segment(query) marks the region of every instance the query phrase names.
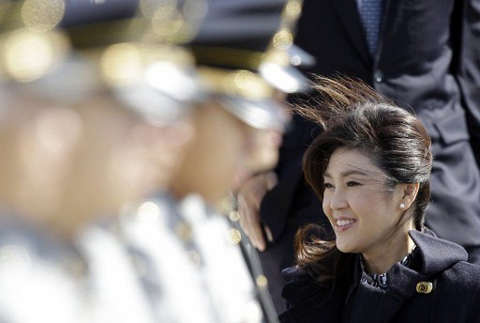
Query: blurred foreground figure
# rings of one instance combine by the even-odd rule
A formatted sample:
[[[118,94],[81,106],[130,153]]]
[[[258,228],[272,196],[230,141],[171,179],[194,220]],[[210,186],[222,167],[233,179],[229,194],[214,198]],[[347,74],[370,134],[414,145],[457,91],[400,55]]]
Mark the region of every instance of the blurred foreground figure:
[[[243,1],[208,1],[208,11],[197,34],[186,45],[196,58],[198,76],[208,96],[203,102],[192,101],[192,110],[181,118],[190,136],[184,141],[181,149],[169,155],[177,161],[170,172],[170,185],[160,194],[125,209],[121,223],[123,234],[133,256],[142,266],[141,280],[150,297],[158,320],[162,322],[251,322],[276,321],[276,313],[266,291],[266,277],[258,277],[253,281],[244,262],[239,246],[242,236],[238,229],[230,227],[227,218],[218,213],[229,191],[254,172],[273,167],[277,161],[277,152],[281,137],[289,117],[284,107],[284,92],[295,92],[306,88],[308,82],[290,64],[290,55],[287,50],[292,44],[291,28],[299,13],[300,4],[296,1]],[[264,296],[259,303],[255,285],[260,285]]]
[[[154,106],[158,100],[152,87],[140,82],[126,95],[110,82],[118,68],[107,51],[85,56],[70,51],[70,42],[79,47],[81,36],[88,39],[92,36],[84,30],[69,29],[70,35],[52,28],[61,21],[66,25],[80,23],[74,19],[81,16],[74,3],[53,2],[46,4],[33,1],[2,5],[1,35],[0,134],[0,287],[0,322],[155,322],[149,304],[137,277],[137,270],[121,242],[109,229],[89,224],[103,215],[115,214],[124,203],[141,197],[166,181],[157,165],[169,166],[169,157],[158,153],[171,146],[171,137],[179,128],[165,126],[172,120],[173,107],[169,110],[138,111],[139,102],[146,106]],[[116,1],[114,14],[131,16],[137,3],[129,1]],[[98,14],[111,12],[111,1],[100,4],[87,4]],[[110,34],[110,42],[124,30],[115,25],[117,34]],[[144,77],[146,68],[138,63],[138,70]],[[133,94],[144,93],[141,97]]]
[[[46,25],[37,2],[20,3],[24,27],[3,27],[2,46],[4,61],[21,53],[6,37],[21,29],[47,40],[53,33],[56,41],[40,41],[40,46],[19,42],[26,56],[3,69],[1,148],[2,205],[5,209],[2,228],[7,234],[1,236],[2,263],[1,279],[10,282],[0,292],[0,317],[7,322],[152,322],[257,322],[276,319],[276,313],[268,300],[259,305],[254,284],[265,287],[262,277],[253,282],[238,247],[242,235],[214,210],[236,184],[253,172],[272,167],[276,162],[279,139],[289,118],[283,107],[283,93],[302,90],[305,80],[290,67],[291,26],[299,13],[299,3],[290,0],[286,10],[284,1],[211,1],[207,19],[202,19],[206,10],[202,1],[183,1],[174,6],[167,2],[150,3],[125,0],[97,2],[53,2],[45,17],[55,17],[56,21]],[[36,74],[25,63],[46,62],[41,50],[48,54],[65,53],[55,63]],[[233,33],[218,33],[219,29],[208,27],[219,22],[233,28]],[[44,31],[33,33],[26,17],[39,21]],[[175,45],[187,42],[194,55]],[[258,23],[255,34],[248,27],[251,22]],[[101,215],[116,214],[121,206],[120,217],[105,217]],[[131,18],[138,8],[143,18]],[[60,22],[62,32],[51,29]],[[132,202],[148,196],[156,196],[141,202]],[[197,35],[197,23],[205,21]],[[68,43],[75,48],[74,53],[68,51]]]

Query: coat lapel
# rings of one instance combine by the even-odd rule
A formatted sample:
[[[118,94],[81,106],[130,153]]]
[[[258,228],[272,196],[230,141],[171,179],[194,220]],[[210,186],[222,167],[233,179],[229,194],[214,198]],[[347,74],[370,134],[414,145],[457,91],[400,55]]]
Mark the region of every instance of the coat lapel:
[[[416,252],[418,253],[415,258],[419,263],[420,268],[412,269],[397,263],[387,272],[388,286],[386,291],[369,285],[365,283],[359,283],[357,287],[355,305],[353,316],[356,322],[390,322],[396,317],[404,304],[417,295],[422,298],[432,297],[430,295],[417,292],[417,284],[421,282],[431,282],[435,285],[435,278],[437,274],[442,272],[454,264],[460,261],[464,261],[468,258],[464,249],[455,244],[435,237],[427,229],[425,234],[411,229],[409,233],[417,246]],[[355,277],[354,281],[359,282],[361,275],[361,271],[359,263],[359,258],[357,258]],[[434,302],[429,302],[427,306],[433,306]],[[436,286],[432,291],[433,296],[436,292]]]
[[[428,276],[417,272],[397,263],[389,272],[389,288],[388,293],[386,293],[383,302],[383,306],[379,308],[377,317],[379,322],[390,322],[396,315],[405,303],[406,302],[417,294],[416,287],[419,282],[428,281]]]
[[[428,276],[417,272],[406,267],[398,263],[391,268],[388,273],[388,289],[384,290],[377,287],[372,286],[367,283],[359,283],[362,274],[357,258],[355,277],[355,281],[359,284],[352,288],[357,290],[355,292],[355,298],[353,307],[351,317],[355,318],[355,322],[363,323],[380,322],[389,322],[394,318],[405,303],[415,295],[416,291],[416,283],[427,280]]]
[[[350,39],[353,43],[361,56],[367,64],[372,65],[373,61],[368,51],[368,47],[365,34],[364,29],[361,23],[360,18],[355,0],[331,0],[338,16],[342,23]]]

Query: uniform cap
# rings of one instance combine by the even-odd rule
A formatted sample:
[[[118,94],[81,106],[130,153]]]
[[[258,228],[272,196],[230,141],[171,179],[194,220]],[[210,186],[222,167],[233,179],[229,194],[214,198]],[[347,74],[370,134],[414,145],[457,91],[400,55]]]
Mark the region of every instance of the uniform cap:
[[[297,0],[208,0],[208,14],[200,25],[197,34],[188,45],[193,53],[200,70],[211,92],[224,97],[221,101],[230,103],[225,107],[245,122],[257,128],[282,128],[288,120],[283,106],[276,103],[272,98],[276,91],[291,93],[308,89],[310,83],[291,63],[307,61],[305,53],[293,45],[293,33],[301,8],[301,2]],[[255,116],[255,106],[258,114],[264,120],[258,123],[259,117]]]
[[[167,124],[176,119],[190,108],[193,102],[204,100],[205,95],[197,78],[193,57],[185,48],[177,45],[187,32],[181,31],[167,34],[155,31],[155,27],[169,22],[169,15],[159,18],[157,12],[168,11],[174,12],[177,8],[166,8],[171,2],[158,0],[149,2],[136,0],[110,0],[98,1],[66,0],[65,13],[60,25],[68,34],[73,47],[78,51],[102,53],[97,57],[102,78],[114,94],[131,108],[158,125]],[[188,21],[184,20],[183,25],[188,27]],[[176,15],[177,21],[182,20]]]

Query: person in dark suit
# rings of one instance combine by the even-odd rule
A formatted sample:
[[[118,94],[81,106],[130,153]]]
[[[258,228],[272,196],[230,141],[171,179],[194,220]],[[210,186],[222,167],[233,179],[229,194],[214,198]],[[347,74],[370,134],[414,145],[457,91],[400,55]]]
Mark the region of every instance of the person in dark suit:
[[[459,61],[457,77],[462,93],[462,98],[466,112],[468,129],[473,150],[478,165],[480,165],[480,92],[478,91],[480,82],[480,74],[478,71],[478,57],[480,57],[480,42],[477,40],[480,33],[480,25],[473,22],[478,21],[478,16],[474,13],[478,13],[480,5],[477,1],[463,1],[463,9],[467,14],[462,22],[462,32],[460,57]]]
[[[373,11],[377,13],[377,20],[372,22],[371,13],[365,13],[361,3],[368,5],[369,0],[359,1],[305,0],[295,42],[316,58],[317,64],[306,72],[329,76],[339,74],[361,79],[381,93],[391,98],[399,105],[413,110],[424,123],[433,143],[434,160],[432,174],[432,200],[427,212],[426,225],[440,237],[458,243],[466,248],[471,262],[480,263],[480,186],[479,171],[470,145],[463,102],[467,102],[472,115],[479,99],[474,90],[479,68],[475,58],[475,22],[480,11],[475,1],[444,1],[440,3],[432,0],[412,1],[379,1]],[[269,287],[278,309],[283,308],[283,300],[279,297],[283,279],[280,270],[293,262],[293,236],[300,225],[313,222],[322,223],[328,230],[329,224],[321,214],[319,202],[303,180],[300,166],[303,153],[320,129],[302,117],[294,117],[294,129],[286,135],[280,153],[280,160],[275,172],[260,174],[245,184],[239,196],[239,207],[244,227],[252,242],[259,250],[265,273],[269,280]],[[470,43],[465,44],[466,35]]]
[[[431,322],[480,322],[480,315],[476,309],[480,304],[480,281],[471,278],[480,276],[480,267],[466,262],[468,254],[460,245],[439,238],[423,226],[425,213],[430,197],[430,172],[432,168],[431,140],[421,121],[412,114],[383,98],[365,84],[346,79],[319,78],[316,88],[320,98],[316,105],[298,108],[300,112],[326,129],[313,142],[306,151],[303,166],[306,180],[322,201],[323,210],[335,231],[335,239],[325,239],[318,225],[312,224],[300,230],[296,238],[297,266],[284,270],[291,280],[285,287],[283,295],[287,301],[287,311],[280,316],[282,322]]]

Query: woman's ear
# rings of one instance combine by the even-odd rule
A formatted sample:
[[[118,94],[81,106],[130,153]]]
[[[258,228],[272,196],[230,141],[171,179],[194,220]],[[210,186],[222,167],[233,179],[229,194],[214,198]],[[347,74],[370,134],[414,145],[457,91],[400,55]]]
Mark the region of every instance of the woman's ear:
[[[419,182],[415,183],[404,184],[403,193],[403,195],[401,203],[403,206],[403,208],[408,209],[414,202],[418,193],[419,187]]]

